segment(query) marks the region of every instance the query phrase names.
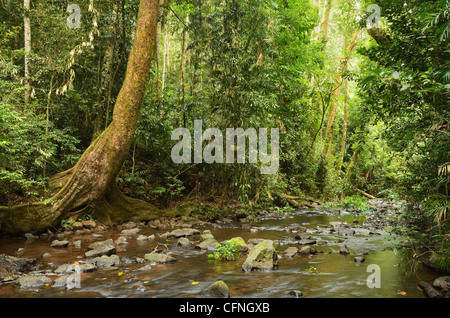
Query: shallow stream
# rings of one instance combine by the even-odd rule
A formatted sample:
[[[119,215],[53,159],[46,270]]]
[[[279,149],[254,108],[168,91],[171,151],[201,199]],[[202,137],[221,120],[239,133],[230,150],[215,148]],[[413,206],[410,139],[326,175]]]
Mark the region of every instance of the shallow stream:
[[[288,226],[297,225],[306,227],[311,238],[317,241],[316,249],[321,253],[313,255],[297,255],[291,258],[279,258],[278,268],[269,272],[254,271],[245,273],[241,267],[246,255],[236,261],[221,261],[208,259],[211,252],[197,249],[193,246],[183,247],[176,244],[178,239],[162,238],[158,235],[172,230],[142,226],[139,234],[148,235],[155,234],[155,239],[142,242],[136,240],[136,236],[127,236],[128,244],[118,246],[116,254],[123,260],[137,256],[142,258],[157,246],[166,250],[178,261],[172,264],[130,263],[108,268],[100,267],[92,272],[81,273],[80,287],[69,291],[62,287],[55,287],[50,284],[34,288],[22,288],[15,282],[0,284],[0,297],[152,297],[163,298],[186,297],[201,297],[200,291],[217,280],[223,280],[230,287],[230,297],[254,297],[283,298],[292,297],[289,292],[301,290],[303,297],[331,297],[338,298],[361,297],[386,297],[390,298],[425,297],[417,287],[420,280],[432,281],[438,275],[421,264],[413,273],[404,274],[405,269],[409,269],[413,263],[401,259],[400,254],[388,248],[394,238],[383,229],[369,228],[363,224],[375,216],[368,212],[355,214],[343,211],[322,208],[297,210],[286,214],[267,216],[255,224],[257,231],[251,231],[249,223],[236,221],[218,226],[194,226],[201,231],[209,229],[218,242],[240,236],[246,241],[252,238],[274,239],[278,255],[284,256],[283,251],[292,246],[300,247],[293,233],[286,230]],[[19,257],[36,258],[36,270],[54,269],[58,265],[82,262],[88,245],[96,240],[89,233],[76,237],[68,237],[69,242],[82,239],[81,247],[70,246],[58,249],[49,247],[54,238],[29,240],[15,239],[0,239],[0,253]],[[366,271],[371,263],[380,267],[380,288],[368,288],[367,279],[372,272]],[[355,231],[354,235],[346,236],[339,235],[330,222],[342,222],[348,224]],[[120,229],[113,229],[102,233],[102,240],[111,238],[115,241],[120,235]],[[363,263],[354,262],[355,253],[366,252]],[[345,256],[337,252],[344,244],[351,253]],[[47,274],[54,281],[58,275]],[[188,238],[193,241],[199,240],[198,236]],[[43,257],[44,252],[52,255]]]

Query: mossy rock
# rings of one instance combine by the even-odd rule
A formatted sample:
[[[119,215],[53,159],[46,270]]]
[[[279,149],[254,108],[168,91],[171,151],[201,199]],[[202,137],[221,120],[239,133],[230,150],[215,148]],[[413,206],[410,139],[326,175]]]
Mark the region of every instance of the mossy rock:
[[[250,252],[242,267],[243,270],[246,271],[258,270],[267,271],[273,270],[277,265],[278,260],[278,256],[275,250],[274,242],[271,240],[265,240],[255,246]]]
[[[227,298],[230,297],[230,293],[229,288],[226,283],[222,280],[220,280],[215,282],[203,290],[202,289],[201,295],[207,297],[223,297]]]

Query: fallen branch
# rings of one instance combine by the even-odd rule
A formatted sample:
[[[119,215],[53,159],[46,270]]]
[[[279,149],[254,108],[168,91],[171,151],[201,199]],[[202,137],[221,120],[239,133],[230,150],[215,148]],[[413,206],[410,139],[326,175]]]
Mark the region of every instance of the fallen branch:
[[[377,199],[377,198],[364,191],[357,188],[355,188],[357,191],[370,199]]]

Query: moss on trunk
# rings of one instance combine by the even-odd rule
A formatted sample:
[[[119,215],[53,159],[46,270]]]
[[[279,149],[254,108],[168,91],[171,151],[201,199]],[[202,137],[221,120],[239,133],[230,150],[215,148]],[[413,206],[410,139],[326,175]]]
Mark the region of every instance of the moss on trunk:
[[[93,209],[93,213],[97,214],[106,222],[118,222],[130,219],[150,219],[153,215],[157,215],[162,213],[158,208],[139,200],[128,198],[120,192],[115,184],[115,180],[129,151],[132,141],[143,101],[156,40],[156,26],[158,18],[159,0],[141,0],[139,10],[135,38],[128,62],[126,76],[114,108],[113,120],[107,128],[87,149],[74,167],[67,171],[58,174],[50,180],[51,198],[43,202],[9,207],[0,207],[0,231],[4,233],[17,234],[27,232],[41,232],[59,223],[62,219],[73,215],[77,215],[88,209]]]

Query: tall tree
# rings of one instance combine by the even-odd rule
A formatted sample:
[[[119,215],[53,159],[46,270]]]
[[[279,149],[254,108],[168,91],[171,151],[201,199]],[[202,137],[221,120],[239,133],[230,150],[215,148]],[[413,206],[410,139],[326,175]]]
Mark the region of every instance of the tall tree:
[[[329,118],[327,124],[325,135],[325,145],[323,153],[330,156],[332,147],[333,126],[335,119],[338,102],[338,98],[340,94],[340,90],[342,85],[343,79],[342,74],[347,70],[348,62],[355,47],[361,31],[360,29],[356,30],[350,43],[346,49],[346,53],[345,57],[341,59],[340,66],[337,76],[337,81],[336,86],[334,89],[334,99],[330,111]]]
[[[29,104],[31,100],[31,95],[32,89],[31,91],[30,74],[30,64],[31,42],[31,34],[30,15],[29,17],[30,11],[30,0],[24,0],[24,49],[25,53],[24,62],[24,72],[26,84],[25,95],[25,104]]]
[[[129,151],[139,116],[147,84],[156,38],[156,26],[158,18],[159,0],[141,0],[140,2],[134,42],[130,54],[124,83],[116,101],[112,121],[105,131],[88,147],[74,167],[53,177],[49,184],[53,194],[48,200],[31,204],[8,207],[0,207],[0,219],[2,232],[9,233],[40,232],[55,224],[65,217],[71,215],[76,216],[90,207],[94,207],[97,217],[107,222],[119,220],[147,218],[157,211],[155,207],[142,201],[125,197],[118,189],[115,180]]]

